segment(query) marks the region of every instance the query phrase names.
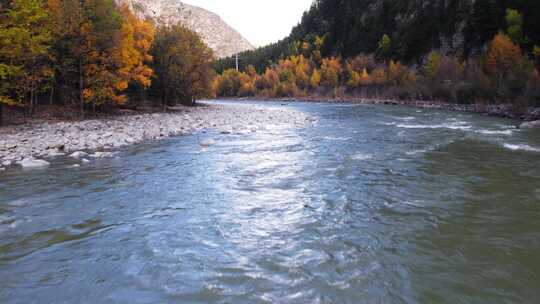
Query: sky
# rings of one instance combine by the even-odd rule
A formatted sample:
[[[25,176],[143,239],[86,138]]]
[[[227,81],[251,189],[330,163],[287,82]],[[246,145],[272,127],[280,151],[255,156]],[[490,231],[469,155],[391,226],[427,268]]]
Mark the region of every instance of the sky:
[[[185,3],[198,6],[211,11],[219,15],[227,23],[239,32],[256,47],[263,46],[281,39],[287,36],[295,25],[299,23],[304,12],[309,9],[313,0],[182,0]]]

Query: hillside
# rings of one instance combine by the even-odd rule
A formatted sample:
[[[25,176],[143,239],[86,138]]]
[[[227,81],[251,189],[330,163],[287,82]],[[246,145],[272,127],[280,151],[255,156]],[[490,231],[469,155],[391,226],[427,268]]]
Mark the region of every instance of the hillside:
[[[540,1],[532,0],[436,0],[432,1],[418,0],[401,1],[385,0],[317,0],[304,15],[299,25],[293,29],[290,35],[278,43],[242,54],[244,64],[251,64],[260,69],[272,60],[289,55],[291,43],[295,41],[313,41],[314,37],[326,35],[326,42],[323,49],[323,56],[338,55],[348,57],[363,53],[374,53],[382,36],[386,33],[391,39],[391,57],[410,63],[420,61],[429,51],[436,49],[443,53],[467,57],[481,52],[497,32],[506,29],[505,13],[508,8],[515,9],[523,13],[523,48],[528,51],[540,43]]]
[[[212,50],[217,58],[223,58],[241,52],[254,49],[250,42],[230,26],[223,21],[218,15],[202,8],[186,4],[178,0],[131,0],[130,2],[133,9],[144,15],[154,18],[163,22],[173,23],[174,22],[180,22],[191,29],[198,33]]]

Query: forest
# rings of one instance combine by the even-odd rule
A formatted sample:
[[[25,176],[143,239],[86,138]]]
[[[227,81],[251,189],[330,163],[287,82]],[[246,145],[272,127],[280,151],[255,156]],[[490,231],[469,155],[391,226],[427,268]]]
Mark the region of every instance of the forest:
[[[467,104],[511,103],[516,112],[524,111],[527,107],[540,105],[540,79],[538,71],[540,55],[540,29],[537,21],[540,16],[540,4],[536,1],[431,1],[424,5],[418,1],[357,1],[317,0],[304,15],[300,24],[294,28],[290,36],[274,44],[252,51],[240,53],[241,71],[230,70],[232,57],[215,62],[215,69],[221,74],[214,83],[217,96],[241,97],[252,96],[266,97],[379,98],[438,101]]]
[[[113,0],[0,0],[0,124],[4,108],[23,117],[32,117],[40,105],[54,106],[63,111],[77,113],[79,117],[119,109],[138,109],[150,106],[164,110],[179,103],[191,106],[196,99],[208,97],[256,97],[384,98],[406,100],[422,100],[472,104],[511,103],[517,112],[540,105],[540,76],[538,70],[540,59],[540,4],[535,1],[463,0],[415,1],[388,1],[316,0],[287,38],[270,45],[240,54],[240,70],[232,70],[232,58],[216,60],[211,51],[196,33],[179,24],[170,24],[145,18],[126,5],[121,5]]]
[[[25,116],[32,116],[39,104],[53,104],[67,110],[77,111],[81,115],[123,107],[136,108],[150,101],[151,105],[164,108],[180,103],[190,105],[198,98],[210,96],[214,72],[212,68],[213,54],[197,34],[179,24],[157,24],[153,21],[139,16],[126,5],[118,5],[112,0],[16,0],[18,1],[0,1],[0,123],[2,115],[2,106],[8,106]]]

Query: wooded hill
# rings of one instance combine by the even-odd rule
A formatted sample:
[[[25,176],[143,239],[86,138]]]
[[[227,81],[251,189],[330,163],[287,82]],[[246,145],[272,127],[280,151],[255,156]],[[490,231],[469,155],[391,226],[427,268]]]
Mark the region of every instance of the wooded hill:
[[[515,117],[540,104],[540,75],[538,71],[540,60],[540,13],[540,2],[535,0],[519,1],[472,0],[402,1],[376,0],[318,0],[304,15],[300,24],[294,28],[290,36],[279,42],[253,51],[240,54],[241,71],[232,70],[234,58],[219,61],[214,65],[220,75],[215,82],[217,96],[307,97],[330,98],[398,99],[409,101],[446,102],[482,105],[503,103],[511,106]]]
[[[500,31],[505,31],[508,27],[506,13],[508,9],[514,9],[522,13],[522,40],[520,44],[524,51],[531,51],[535,45],[540,45],[540,1],[532,0],[393,0],[316,0],[308,11],[303,16],[301,21],[284,40],[253,51],[244,52],[239,54],[242,66],[252,65],[261,73],[269,64],[293,54],[294,41],[306,41],[313,42],[316,36],[325,36],[325,43],[322,49],[322,57],[334,56],[351,57],[362,53],[369,54],[377,52],[381,37],[386,34],[391,42],[388,57],[409,64],[421,62],[431,50],[437,50],[446,55],[455,55],[462,58],[477,55],[485,50],[489,41]],[[217,62],[216,67],[218,72],[232,66],[234,57]]]

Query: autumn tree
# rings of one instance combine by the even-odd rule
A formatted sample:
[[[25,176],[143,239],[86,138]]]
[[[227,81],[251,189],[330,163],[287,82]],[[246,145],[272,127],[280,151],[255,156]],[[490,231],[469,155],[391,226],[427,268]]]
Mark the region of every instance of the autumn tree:
[[[520,47],[514,44],[506,35],[500,33],[494,37],[490,45],[486,58],[485,67],[487,72],[496,78],[497,87],[501,88],[504,78],[508,76],[512,69],[520,65],[523,59]]]
[[[131,84],[138,88],[142,100],[142,92],[151,86],[151,78],[153,74],[153,70],[148,65],[153,59],[150,50],[154,40],[155,30],[153,23],[151,21],[141,19],[134,15],[127,5],[123,5],[120,9],[123,19],[120,41],[114,51],[113,55],[118,67],[117,72],[119,79],[116,86],[118,90],[123,91]]]
[[[436,51],[433,51],[428,55],[426,64],[424,69],[425,71],[426,78],[430,81],[434,81],[439,73],[439,69],[442,57],[440,53]]]
[[[88,0],[84,1],[74,0],[48,0],[48,7],[52,17],[55,39],[54,54],[58,62],[56,69],[59,80],[68,95],[77,98],[82,116],[88,103],[95,110],[96,106],[108,103],[116,104],[125,102],[125,96],[120,94],[125,88],[120,69],[126,66],[118,54],[123,46],[125,36],[122,32],[123,19],[115,3],[111,0]]]
[[[179,24],[174,25],[163,25],[158,28],[152,50],[152,55],[154,59],[155,81],[155,89],[161,97],[162,108],[166,109],[167,105],[174,104],[178,102],[192,106],[196,99],[206,97],[211,95],[213,72],[211,65],[213,58],[212,52],[204,43],[198,34]]]
[[[279,77],[278,73],[274,70],[270,68],[267,68],[262,78],[263,82],[263,93],[264,93],[268,96],[274,96],[276,93],[277,88],[279,84]]]
[[[215,88],[217,96],[232,97],[238,96],[237,95],[241,85],[239,76],[240,72],[235,69],[227,69],[220,75],[216,79],[216,83]]]
[[[335,57],[329,58],[323,58],[321,68],[321,85],[331,88],[336,88],[339,84],[339,77],[341,73],[342,68],[340,59]]]
[[[40,0],[21,0],[13,2],[11,7],[6,11],[0,19],[0,77],[2,81],[0,88],[0,105],[5,104],[25,104],[31,111],[37,100],[37,94],[41,84],[51,77],[51,70],[49,65],[48,54],[52,39],[48,25],[48,17],[44,1]]]
[[[321,75],[318,69],[314,68],[312,73],[310,77],[310,88],[312,89],[316,89],[319,87],[321,80]]]

